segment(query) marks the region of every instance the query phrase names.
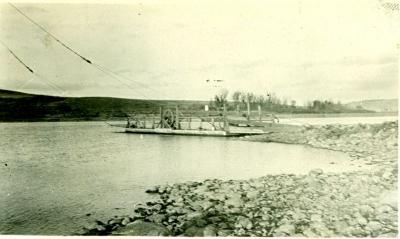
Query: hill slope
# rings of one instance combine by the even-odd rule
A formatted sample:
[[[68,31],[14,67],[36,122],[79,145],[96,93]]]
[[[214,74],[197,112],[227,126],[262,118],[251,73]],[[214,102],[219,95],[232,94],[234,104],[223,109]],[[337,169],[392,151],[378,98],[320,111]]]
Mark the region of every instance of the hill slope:
[[[28,94],[24,93],[4,90],[0,90],[0,121],[45,121],[49,120],[53,121],[64,120],[96,120],[113,118],[118,117],[125,117],[129,114],[136,113],[158,113],[160,107],[176,108],[174,107],[179,104],[180,109],[187,111],[198,111],[202,109],[207,102],[199,101],[173,101],[145,100],[127,99],[103,97],[60,97]]]
[[[375,100],[368,100],[353,102],[347,103],[346,106],[353,109],[361,108],[377,112],[398,112],[398,100],[396,99],[377,99]]]

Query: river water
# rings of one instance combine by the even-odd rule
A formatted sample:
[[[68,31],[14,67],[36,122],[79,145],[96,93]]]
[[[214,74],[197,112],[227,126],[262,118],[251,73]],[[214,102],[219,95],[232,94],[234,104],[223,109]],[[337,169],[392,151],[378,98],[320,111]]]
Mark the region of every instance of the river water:
[[[306,146],[240,141],[240,139],[230,138],[141,135],[118,133],[118,129],[110,127],[100,122],[70,122],[50,123],[0,123],[0,234],[27,234],[68,235],[79,233],[82,227],[90,224],[96,219],[107,219],[117,215],[128,215],[136,204],[151,199],[143,190],[154,185],[214,178],[225,179],[246,179],[270,174],[287,173],[305,173],[314,168],[321,168],[325,171],[337,172],[357,169],[359,166],[353,164],[345,154],[327,150],[314,149]]]

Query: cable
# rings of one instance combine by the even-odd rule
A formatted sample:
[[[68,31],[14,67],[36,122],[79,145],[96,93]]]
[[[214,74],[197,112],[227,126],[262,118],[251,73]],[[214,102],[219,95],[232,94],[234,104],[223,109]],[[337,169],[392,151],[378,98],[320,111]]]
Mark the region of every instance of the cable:
[[[145,96],[147,95],[145,95],[137,91],[135,90],[137,89],[133,89],[132,86],[131,86],[120,80],[120,79],[109,72],[106,72],[108,71],[101,69],[103,68],[98,68],[99,70],[108,75],[114,79],[118,80],[118,81],[126,86],[130,89],[138,93],[145,98],[149,98]]]
[[[101,70],[104,72],[108,72],[108,74],[111,74],[117,77],[124,79],[130,82],[132,80],[124,76],[119,75],[113,71],[105,67],[95,63],[91,63],[96,66]],[[160,94],[164,94],[161,91],[153,89],[153,88],[147,86],[146,84],[135,81],[132,82],[138,85],[142,86],[142,87],[154,92],[155,93]]]
[[[52,34],[45,29],[44,27],[37,23],[35,21],[25,14],[19,9],[14,5],[11,3],[9,3],[13,8],[25,17],[32,23],[38,27],[49,35],[63,46],[85,61],[90,64],[92,64],[91,61],[81,55],[77,52],[72,49],[66,45],[60,40]]]
[[[35,73],[36,76],[43,81],[44,81],[44,83],[51,87],[55,88],[53,89],[58,89],[61,93],[61,95],[64,95],[67,90],[65,90],[49,80],[46,80],[46,78],[40,74],[39,73]]]
[[[45,32],[61,45],[83,60],[97,69],[117,80],[121,83],[125,85],[129,88],[133,90],[133,88],[129,85],[121,81],[119,78],[122,78],[129,81],[130,82],[132,82],[132,80],[128,78],[119,75],[113,71],[105,67],[95,63],[83,56],[79,53],[68,46],[55,36],[44,28],[44,27],[36,22],[31,18],[14,5],[10,3],[9,3],[15,10],[26,18],[33,24]],[[145,84],[133,81],[135,83],[142,86],[143,87],[159,94],[163,94],[161,92],[151,88],[146,85]],[[149,98],[142,94],[141,94],[144,98]]]
[[[3,46],[19,61],[25,68],[33,74],[34,72],[31,68],[24,63],[7,45],[6,46],[4,42],[0,41]]]
[[[53,83],[49,81],[44,79],[44,77],[40,75],[27,65],[10,49],[3,41],[0,41],[3,46],[22,64],[25,68],[35,76],[36,76],[44,81],[45,83],[46,84],[54,89],[59,90],[63,93],[62,94],[66,91],[62,89],[62,88]],[[34,79],[34,78],[29,79],[31,80],[26,81],[21,85],[18,88],[17,86],[17,90],[21,89],[23,87]]]

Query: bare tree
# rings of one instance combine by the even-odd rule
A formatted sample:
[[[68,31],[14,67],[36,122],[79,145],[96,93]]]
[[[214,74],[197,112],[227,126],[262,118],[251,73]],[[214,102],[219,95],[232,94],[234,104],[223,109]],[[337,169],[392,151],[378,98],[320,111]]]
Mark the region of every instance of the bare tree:
[[[235,91],[232,95],[232,100],[235,102],[239,102],[241,99],[241,94],[243,94],[239,91]]]
[[[294,108],[296,107],[296,101],[295,100],[291,100],[291,107]]]
[[[227,102],[227,100],[229,92],[227,89],[223,89],[221,90],[215,95],[214,99],[215,103],[218,108],[222,108]]]
[[[256,98],[256,102],[260,105],[265,103],[266,100],[264,96],[262,95],[258,95]]]
[[[282,102],[281,100],[283,106],[286,107],[288,106],[288,102],[287,98],[282,98]]]
[[[247,95],[247,100],[250,102],[248,103],[252,103],[256,102],[257,97],[256,96],[254,93],[248,92]]]
[[[240,99],[242,103],[246,103],[247,101],[247,93],[245,92],[241,92],[240,95]]]
[[[239,91],[235,91],[232,95],[232,99],[234,102],[235,103],[237,112],[239,112],[240,105],[241,99],[241,95],[243,94]]]

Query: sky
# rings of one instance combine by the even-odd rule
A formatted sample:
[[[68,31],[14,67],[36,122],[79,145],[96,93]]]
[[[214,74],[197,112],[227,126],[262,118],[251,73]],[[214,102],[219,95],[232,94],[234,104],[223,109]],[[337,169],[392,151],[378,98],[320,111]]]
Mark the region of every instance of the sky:
[[[213,1],[150,0],[146,1],[120,2],[104,4],[99,2],[61,3],[12,3],[21,11],[72,49],[95,64],[89,64],[58,43],[48,34],[33,24],[8,3],[0,4],[0,68],[0,88],[34,93],[69,96],[109,96],[127,98],[208,100],[223,89],[228,89],[231,94],[236,90],[252,92],[265,95],[269,92],[275,92],[277,96],[290,100],[294,99],[300,104],[313,99],[327,99],[344,102],[368,99],[396,98],[398,93],[398,79],[400,43],[400,13],[391,0],[346,0],[324,1],[315,0],[271,1]],[[7,49],[11,49],[34,73],[29,72]]]

